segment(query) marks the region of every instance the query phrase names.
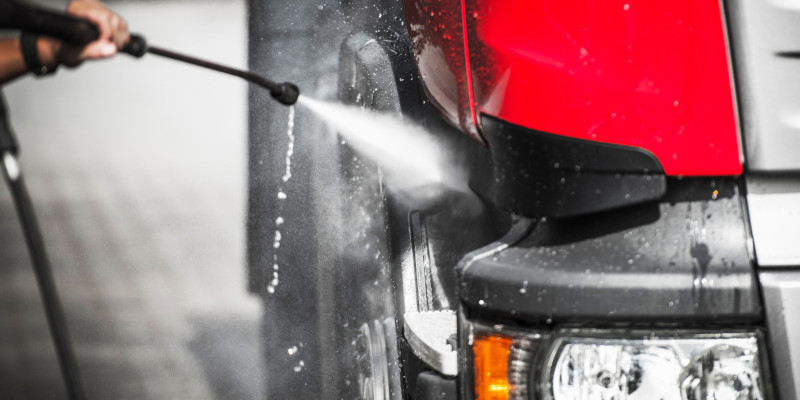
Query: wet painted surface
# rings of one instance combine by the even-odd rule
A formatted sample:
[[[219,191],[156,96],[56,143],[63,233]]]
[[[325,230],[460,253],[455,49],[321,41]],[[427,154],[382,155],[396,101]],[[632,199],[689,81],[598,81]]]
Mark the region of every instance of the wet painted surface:
[[[473,112],[474,103],[471,78],[469,77],[467,51],[466,53],[462,7],[463,0],[432,1],[426,0],[405,0],[403,4],[413,51],[420,75],[429,98],[440,110],[447,121],[461,129],[476,140],[482,141]]]
[[[287,108],[275,103],[266,92],[252,91],[250,101],[250,164],[248,238],[249,285],[252,290],[262,296],[265,316],[264,343],[267,394],[269,398],[370,398],[376,393],[384,395],[397,376],[394,318],[384,220],[383,195],[375,163],[363,162],[341,142],[329,127],[306,107],[296,107],[292,140],[286,133]],[[251,1],[250,6],[250,65],[256,72],[298,84],[304,97],[329,102],[336,101],[340,46],[346,35],[355,29],[351,17],[369,21],[394,20],[380,4],[362,2],[314,1],[273,2]],[[384,98],[382,92],[367,87],[347,102],[373,106]],[[286,180],[285,156],[291,139],[293,144],[291,179]],[[272,285],[276,255],[279,265],[279,285]],[[275,230],[280,220],[280,246],[275,247]],[[391,77],[391,71],[383,71],[382,77]]]
[[[570,137],[643,148],[655,154],[669,176],[739,175],[742,170],[722,10],[719,2],[674,1],[666,3],[620,0],[609,2],[585,1],[577,2],[493,2],[480,0],[435,2],[406,0],[404,6],[414,53],[427,92],[449,121],[478,140],[476,113],[484,113],[527,128]]]
[[[628,0],[563,2],[535,1],[526,4],[478,0],[466,2],[470,60],[474,83],[476,109],[511,123],[542,131],[577,138],[643,148],[655,154],[669,176],[737,175],[742,171],[721,3],[688,1],[657,2]]]
[[[548,219],[538,222],[532,233],[518,244],[498,254],[476,261],[462,271],[461,298],[477,313],[493,312],[524,318],[560,321],[676,321],[702,323],[715,322],[748,322],[760,320],[761,312],[754,271],[748,252],[741,202],[735,182],[728,180],[704,180],[688,186],[674,180],[664,202],[586,217],[560,220]]]

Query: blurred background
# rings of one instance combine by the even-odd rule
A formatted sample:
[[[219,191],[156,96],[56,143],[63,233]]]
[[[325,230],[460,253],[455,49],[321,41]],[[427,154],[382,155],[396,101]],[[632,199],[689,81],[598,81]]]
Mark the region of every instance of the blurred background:
[[[21,162],[44,235],[89,399],[160,399],[261,398],[264,390],[260,301],[248,294],[245,267],[245,216],[247,185],[247,85],[238,79],[152,56],[137,60],[123,55],[107,61],[88,63],[77,70],[60,69],[55,76],[36,79],[29,75],[4,87],[11,123],[22,147]],[[25,243],[8,190],[0,187],[0,399],[52,399],[66,396]],[[141,32],[152,44],[241,68],[247,68],[247,8],[244,0],[130,1],[105,3],[127,19],[132,32]],[[37,1],[63,10],[67,1]]]

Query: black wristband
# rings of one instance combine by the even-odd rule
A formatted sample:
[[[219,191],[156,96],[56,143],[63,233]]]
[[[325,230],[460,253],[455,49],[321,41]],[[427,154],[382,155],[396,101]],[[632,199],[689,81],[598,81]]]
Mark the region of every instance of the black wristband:
[[[28,70],[37,76],[43,76],[54,73],[57,68],[49,68],[42,64],[39,56],[37,42],[38,44],[38,34],[27,32],[22,32],[20,39],[21,50],[25,64]]]

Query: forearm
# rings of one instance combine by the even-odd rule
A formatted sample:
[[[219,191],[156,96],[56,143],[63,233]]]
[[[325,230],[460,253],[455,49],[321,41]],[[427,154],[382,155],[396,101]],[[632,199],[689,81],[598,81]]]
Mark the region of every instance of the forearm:
[[[28,72],[21,50],[20,40],[17,36],[16,38],[9,38],[0,40],[0,86],[1,86]],[[38,53],[41,63],[51,69],[57,66],[54,44],[54,40],[40,37],[37,42]]]
[[[90,20],[98,29],[100,38],[85,46],[78,46],[70,45],[41,35],[36,43],[39,63],[50,71],[59,65],[74,67],[86,60],[109,58],[114,55],[129,39],[126,22],[97,0],[74,0],[67,6],[67,14]],[[21,47],[21,42],[19,38],[12,39],[0,39],[0,86],[26,73],[28,69]],[[34,57],[28,57],[29,61],[34,60],[33,65],[37,65]],[[26,51],[25,54],[32,55],[34,51]]]
[[[27,72],[27,69],[21,51],[19,37],[15,38],[9,38],[0,40],[0,85],[4,85],[6,83]]]

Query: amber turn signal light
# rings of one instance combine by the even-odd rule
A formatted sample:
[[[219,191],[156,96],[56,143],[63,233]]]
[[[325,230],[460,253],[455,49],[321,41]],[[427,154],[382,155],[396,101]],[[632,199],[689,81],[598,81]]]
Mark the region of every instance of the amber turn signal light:
[[[475,395],[477,400],[508,400],[510,386],[508,377],[509,357],[512,342],[512,338],[494,333],[476,336],[472,347],[474,358],[474,373]]]

